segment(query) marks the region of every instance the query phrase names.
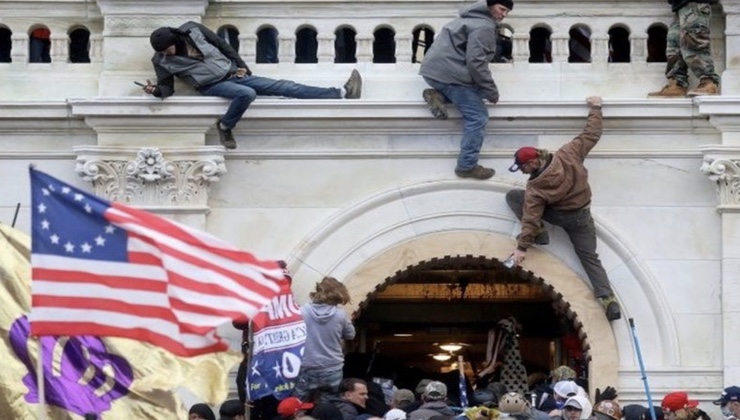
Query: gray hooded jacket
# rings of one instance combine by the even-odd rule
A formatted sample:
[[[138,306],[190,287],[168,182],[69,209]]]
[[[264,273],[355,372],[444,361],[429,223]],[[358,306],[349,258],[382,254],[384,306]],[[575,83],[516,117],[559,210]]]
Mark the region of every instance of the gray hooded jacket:
[[[301,369],[331,369],[343,367],[344,359],[342,348],[342,340],[349,340],[355,338],[355,329],[344,310],[333,305],[311,303],[300,307],[306,326],[306,338],[304,354]]]
[[[437,36],[424,58],[418,74],[442,83],[475,86],[483,89],[488,100],[498,99],[498,90],[489,68],[489,64],[493,58],[496,51],[497,25],[492,16],[485,1],[479,1],[460,10],[459,17],[445,25]]]

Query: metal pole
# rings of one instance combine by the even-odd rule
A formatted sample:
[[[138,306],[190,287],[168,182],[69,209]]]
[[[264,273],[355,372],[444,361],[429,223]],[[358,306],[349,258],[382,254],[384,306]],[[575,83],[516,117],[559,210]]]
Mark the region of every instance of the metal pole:
[[[37,337],[38,349],[37,372],[36,372],[38,388],[39,408],[39,420],[46,420],[46,413],[45,386],[45,382],[43,364],[43,350],[42,335]]]
[[[650,416],[652,420],[657,420],[656,417],[655,408],[654,410],[651,394],[649,388],[648,381],[643,361],[639,344],[637,337],[635,326],[633,318],[629,318],[629,322],[632,334],[633,341],[639,364],[644,385],[646,395],[649,407]]]
[[[16,207],[12,223],[11,227],[15,227],[15,226],[19,212],[19,211],[21,204],[22,203],[18,202]]]

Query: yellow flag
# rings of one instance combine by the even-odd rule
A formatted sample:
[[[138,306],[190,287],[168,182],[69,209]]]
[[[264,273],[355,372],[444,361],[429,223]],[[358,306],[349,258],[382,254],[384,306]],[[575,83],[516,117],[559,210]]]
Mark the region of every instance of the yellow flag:
[[[31,306],[31,291],[30,238],[21,232],[0,223],[0,329],[2,333],[0,344],[0,358],[3,367],[0,371],[0,419],[36,419],[40,416],[38,384],[36,374],[40,343],[42,348],[46,409],[45,413],[47,419],[82,419],[85,413],[96,413],[100,419],[178,419],[187,417],[187,411],[179,397],[180,389],[211,405],[219,404],[228,396],[228,372],[241,358],[237,352],[219,353],[189,358],[177,357],[157,347],[129,339],[86,337],[42,337],[38,339],[30,337],[27,316]]]

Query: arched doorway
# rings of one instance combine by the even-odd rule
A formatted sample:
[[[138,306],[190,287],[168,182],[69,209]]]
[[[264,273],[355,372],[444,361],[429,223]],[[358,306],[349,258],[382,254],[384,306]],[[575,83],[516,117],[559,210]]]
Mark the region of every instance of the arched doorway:
[[[518,231],[518,222],[507,207],[504,196],[507,190],[519,185],[503,179],[495,179],[483,184],[461,180],[434,180],[399,186],[365,197],[331,214],[296,246],[287,260],[294,278],[293,291],[299,303],[305,302],[316,281],[327,275],[335,276],[348,286],[353,300],[348,311],[353,312],[390,278],[425,261],[446,256],[484,256],[493,260],[506,258],[516,245],[514,236]],[[575,326],[587,336],[589,389],[617,384],[620,388],[620,401],[638,401],[644,397],[627,321],[631,316],[639,323],[643,357],[646,364],[657,367],[676,365],[680,359],[678,334],[665,295],[645,263],[635,256],[627,241],[601,219],[599,211],[594,211],[599,251],[623,310],[623,319],[609,324],[592,292],[570,243],[562,230],[552,229],[550,246],[530,249],[523,268],[542,280],[575,315],[581,326]]]
[[[370,376],[389,377],[399,387],[413,389],[418,380],[457,371],[457,358],[461,356],[467,377],[481,386],[500,379],[500,365],[503,361],[503,343],[497,321],[512,316],[521,327],[517,338],[523,363],[532,381],[538,376],[545,379],[552,368],[564,364],[573,367],[585,386],[588,376],[588,339],[577,316],[559,294],[540,278],[518,267],[507,269],[500,261],[482,256],[448,256],[420,262],[388,278],[361,302],[354,316],[359,338],[356,350],[370,354],[371,365],[363,368]]]

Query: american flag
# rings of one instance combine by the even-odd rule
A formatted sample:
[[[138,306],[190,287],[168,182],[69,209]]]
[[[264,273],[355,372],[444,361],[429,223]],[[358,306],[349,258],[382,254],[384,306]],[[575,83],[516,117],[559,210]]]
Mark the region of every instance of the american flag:
[[[228,345],[216,332],[217,327],[233,320],[246,322],[257,314],[280,290],[278,282],[286,280],[282,269],[276,261],[262,261],[208,234],[170,221],[151,213],[108,201],[77,189],[31,167],[32,207],[32,290],[31,333],[36,336],[55,335],[88,335],[125,337],[154,344],[180,356],[193,356],[227,349]]]

